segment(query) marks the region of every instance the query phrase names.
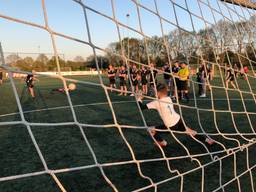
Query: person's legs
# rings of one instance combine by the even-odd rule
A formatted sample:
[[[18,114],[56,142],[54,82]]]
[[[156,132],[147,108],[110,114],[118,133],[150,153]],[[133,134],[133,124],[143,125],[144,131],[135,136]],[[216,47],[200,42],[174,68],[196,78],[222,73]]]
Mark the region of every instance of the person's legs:
[[[202,95],[202,86],[201,81],[198,81],[198,94],[199,96]]]
[[[148,95],[148,84],[145,84],[145,95]]]
[[[185,95],[185,81],[179,81],[179,86],[178,95],[179,99],[182,99]]]
[[[121,86],[120,87],[121,92],[117,95],[121,95],[119,96],[123,95],[123,92],[124,88],[125,87]]]
[[[134,91],[136,93],[137,92],[136,89],[136,82],[134,81],[133,80],[132,85],[131,89],[132,87],[131,91]],[[129,96],[134,96],[134,93],[133,93]]]
[[[229,88],[229,79],[226,79],[225,85],[226,83],[226,88]]]
[[[234,81],[230,81],[231,84],[234,89],[236,89],[236,84],[235,86]]]
[[[117,95],[123,95],[124,93],[124,82],[121,78],[119,83],[120,87],[120,93]]]
[[[159,125],[161,126],[157,126],[153,128],[148,129],[149,132],[152,137],[154,138],[158,145],[162,146],[160,147],[165,147],[167,144],[167,142],[163,139],[162,138],[160,135],[160,133],[156,130],[159,129],[166,129],[168,128],[164,125]]]
[[[35,96],[35,95],[33,87],[29,87],[28,90],[29,88],[29,92],[32,98],[36,97]]]
[[[188,81],[185,81],[183,87],[184,96],[187,102],[189,102],[188,89]]]
[[[127,96],[127,87],[128,86],[124,85],[124,96]]]
[[[135,89],[137,94],[139,91],[139,89],[138,82],[135,87],[137,87]]]
[[[202,143],[206,143],[205,142],[210,145],[214,143],[215,142],[211,139],[207,138],[207,137],[202,135],[198,135],[196,131],[190,128],[185,126],[184,122],[180,119],[179,121],[174,127],[170,128],[170,129],[178,131],[185,132],[185,133],[193,138],[194,138],[202,142]]]
[[[201,80],[202,91],[201,89],[201,95],[199,96],[203,97],[206,97],[206,80],[207,79],[203,78]]]
[[[146,92],[146,88],[145,84],[142,84],[142,90],[143,94],[147,95],[145,94],[148,94]]]
[[[206,94],[206,79],[203,79],[202,84],[202,92],[205,96]]]

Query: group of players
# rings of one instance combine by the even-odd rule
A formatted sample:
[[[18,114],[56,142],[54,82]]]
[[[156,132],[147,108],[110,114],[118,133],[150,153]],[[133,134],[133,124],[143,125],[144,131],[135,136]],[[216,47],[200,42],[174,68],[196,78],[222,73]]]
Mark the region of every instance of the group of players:
[[[143,94],[147,95],[148,93],[148,84],[152,86],[154,85],[154,79],[156,82],[156,74],[159,72],[155,69],[152,68],[154,68],[154,64],[152,62],[149,67],[150,67],[149,69],[144,66],[141,67],[141,69],[138,69],[136,64],[129,66],[129,74],[127,69],[123,64],[120,68],[116,69],[111,65],[109,65],[108,72],[107,70],[110,86],[112,88],[117,88],[116,83],[116,78],[118,75],[119,79],[119,86],[121,91],[119,95],[123,95],[126,96],[127,94],[127,86],[131,84],[131,90],[133,90],[138,93],[140,85],[141,84]],[[150,68],[154,70],[151,72]],[[130,77],[130,82],[129,79],[129,75]],[[111,88],[111,93],[112,91],[112,89]],[[133,96],[133,94],[130,95]]]
[[[134,64],[129,66],[129,74],[127,69],[123,64],[120,68],[115,68],[111,65],[109,65],[108,72],[107,70],[111,92],[113,88],[117,88],[116,78],[119,77],[119,87],[121,91],[119,95],[127,96],[127,90],[128,90],[127,86],[130,85],[130,90],[137,93],[141,90],[143,95],[150,95],[150,96],[154,95],[154,88],[157,83],[157,75],[158,71],[155,67],[155,63],[151,63],[148,67],[142,65],[140,70],[136,64]],[[162,69],[163,73],[163,77],[170,95],[175,99],[176,91],[180,99],[184,98],[188,101],[189,100],[188,91],[188,81],[190,72],[186,62],[184,61],[178,62],[180,61],[175,61],[173,65],[174,66],[170,66],[168,62]],[[133,96],[133,94],[130,95]]]
[[[170,92],[173,98],[176,94],[175,92],[177,89],[179,98],[180,100],[183,95],[187,101],[189,100],[188,93],[188,81],[190,72],[186,62],[184,61],[179,62],[175,61],[173,67],[167,64],[162,68],[165,84],[157,83],[156,76],[158,72],[152,63],[150,64],[149,69],[142,65],[141,69],[138,69],[136,63],[129,67],[129,73],[125,66],[121,66],[119,69],[115,69],[112,65],[109,66],[108,73],[109,82],[111,88],[116,88],[116,77],[119,77],[120,95],[127,95],[127,88],[129,77],[130,75],[130,83],[132,91],[139,92],[139,84],[141,84],[143,94],[148,94],[148,84],[150,88],[155,87],[156,91],[155,95],[158,99],[145,104],[142,102],[143,96],[140,94],[138,94],[138,100],[141,110],[149,109],[153,109],[157,110],[163,122],[163,124],[159,126],[152,127],[148,129],[149,133],[152,137],[157,145],[164,148],[168,144],[166,140],[162,138],[161,133],[159,129],[166,131],[170,130],[175,131],[182,132],[188,135],[194,139],[209,146],[215,143],[215,141],[208,137],[204,135],[198,135],[196,131],[186,126],[180,115],[176,113],[170,96]]]
[[[130,85],[132,92],[138,92],[141,86],[143,94],[148,95],[150,87],[151,88],[156,91],[154,96],[158,98],[144,105],[142,94],[136,95],[141,109],[154,109],[158,111],[163,123],[162,125],[149,128],[148,130],[151,136],[153,137],[156,144],[161,147],[167,146],[167,141],[161,137],[161,130],[169,131],[167,130],[182,132],[188,135],[194,139],[209,146],[216,142],[206,135],[200,135],[194,130],[186,126],[180,115],[176,113],[173,104],[173,100],[176,94],[181,100],[183,97],[189,102],[188,91],[188,83],[190,76],[190,71],[186,62],[184,61],[175,61],[171,67],[168,63],[162,68],[163,76],[165,83],[157,83],[157,74],[159,71],[152,62],[148,67],[142,65],[140,70],[135,63],[129,67],[129,73],[124,65],[117,69],[116,69],[110,64],[108,70],[108,76],[111,90],[116,87],[116,77],[119,77],[120,95],[127,95],[127,85]],[[211,74],[211,70],[207,68],[206,64],[202,63],[199,68],[197,73],[199,86],[204,86],[206,80],[202,81],[202,79],[209,78],[209,74]],[[34,88],[34,81],[40,81],[35,76],[35,70],[26,76],[25,81],[29,92],[32,98],[35,98]],[[230,66],[225,66],[226,76],[226,82],[233,82],[237,75],[239,70],[231,68]],[[68,85],[67,90],[73,90],[77,87],[72,83]],[[239,72],[241,76],[248,72],[246,68]],[[52,89],[52,91],[65,92],[64,88],[59,89]],[[201,87],[201,91],[205,88]]]

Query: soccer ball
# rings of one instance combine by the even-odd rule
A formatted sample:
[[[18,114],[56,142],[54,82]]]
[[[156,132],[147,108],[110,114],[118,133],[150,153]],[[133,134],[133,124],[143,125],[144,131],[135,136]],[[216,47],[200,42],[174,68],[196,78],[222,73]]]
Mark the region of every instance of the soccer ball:
[[[76,85],[77,84],[71,83],[68,85],[68,89],[72,91],[76,89]]]

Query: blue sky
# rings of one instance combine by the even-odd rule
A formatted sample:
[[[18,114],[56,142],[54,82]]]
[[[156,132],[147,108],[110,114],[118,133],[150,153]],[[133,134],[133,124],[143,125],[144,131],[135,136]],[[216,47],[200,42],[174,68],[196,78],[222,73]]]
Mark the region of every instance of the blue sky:
[[[47,31],[33,27],[9,21],[0,17],[0,38],[5,52],[39,52],[53,53],[50,37]],[[55,31],[88,42],[87,30],[82,9],[80,5],[71,0],[45,0],[46,7],[50,28]],[[44,25],[44,20],[41,0],[0,0],[0,15],[4,15],[35,23],[40,25]],[[118,41],[118,33],[114,22],[100,15],[88,10],[89,27],[92,41],[95,45],[106,48],[110,42]],[[127,24],[131,27],[139,31],[140,29],[136,6],[131,0],[114,0],[115,13],[118,21]],[[81,55],[85,58],[92,53],[91,47],[77,42],[58,37],[55,37],[58,52],[65,54],[66,59],[71,59],[77,55]],[[140,8],[140,15],[143,33],[148,36],[161,35],[159,18],[146,10]],[[113,17],[111,4],[111,0],[82,0],[86,5],[110,17]],[[170,0],[157,0],[157,4],[159,12],[162,16],[174,23],[176,23],[173,5]],[[174,6],[177,16],[179,25],[188,30],[192,30],[189,14],[178,6]],[[214,23],[210,8],[202,3],[200,3],[203,13],[204,18],[208,21]],[[190,11],[200,16],[200,10],[198,6],[198,0],[192,0],[187,0]],[[122,37],[129,35],[134,37],[141,38],[140,34],[130,31],[120,26],[120,32]],[[139,0],[139,2],[150,9],[155,11],[154,0]],[[204,28],[204,21],[193,16],[193,23],[196,29]],[[176,29],[176,26],[163,22],[164,33],[166,34],[170,31]],[[222,12],[229,18],[229,13],[224,5],[220,3]],[[185,0],[172,0],[181,6],[185,8]],[[216,0],[210,0],[212,7],[219,9]],[[217,20],[224,18],[221,15],[215,12]],[[233,19],[238,21],[236,14],[232,13]],[[129,21],[127,21],[126,14],[130,13]],[[240,7],[237,11],[242,14]],[[203,2],[207,2],[207,0],[199,0]],[[248,12],[245,11],[246,16],[248,17]],[[102,54],[102,52],[97,53]]]

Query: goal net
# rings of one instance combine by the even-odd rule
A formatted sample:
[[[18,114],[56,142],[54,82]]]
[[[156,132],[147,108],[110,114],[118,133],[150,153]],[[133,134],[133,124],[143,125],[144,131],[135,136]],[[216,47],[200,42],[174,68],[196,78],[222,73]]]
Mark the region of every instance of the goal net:
[[[69,0],[57,1],[43,0],[36,2],[20,1],[6,2],[6,8],[11,10],[15,7],[32,7],[36,10],[19,9],[18,13],[8,12],[0,8],[1,43],[0,50],[0,69],[9,75],[0,86],[0,191],[160,191],[255,191],[256,165],[255,129],[256,125],[256,38],[255,33],[256,29],[255,2],[247,0],[106,0],[98,2],[91,0]],[[195,130],[197,134],[214,140],[215,144],[210,146],[181,132],[169,129],[159,130],[169,145],[162,148],[150,134],[148,129],[163,122],[155,111],[143,111],[138,100],[142,93],[134,88],[130,71],[132,64],[139,69],[143,67],[149,71],[152,78],[149,95],[144,95],[143,103],[158,100],[156,87],[158,83],[165,83],[163,76],[169,76],[172,83],[171,94],[177,99],[172,101],[176,111],[180,114],[182,122]],[[128,70],[127,93],[132,97],[118,96],[121,91],[118,87],[110,87],[106,72],[102,73],[110,63],[116,68],[124,64]],[[188,82],[190,102],[178,99],[177,85],[172,67],[176,61],[186,62],[190,71]],[[51,59],[41,56],[41,60],[26,57],[22,58],[11,54],[5,55],[4,52],[27,52],[27,46],[34,46],[35,42],[39,42],[42,49],[45,44],[45,52],[51,54]],[[35,77],[40,81],[35,81],[34,89],[36,97],[31,99],[24,81],[14,78],[14,74],[30,75],[36,67]],[[97,78],[93,76],[64,76],[61,72],[68,68],[74,70],[88,70],[93,67],[98,73]],[[88,58],[84,61],[80,56],[75,62],[68,58],[72,51]],[[204,83],[200,79],[200,69],[205,66]],[[76,87],[75,91],[67,90],[69,83],[74,83]],[[39,73],[43,71],[56,71],[55,74]],[[170,72],[163,70],[164,64],[170,67]],[[199,94],[203,86],[206,90],[205,95]]]

